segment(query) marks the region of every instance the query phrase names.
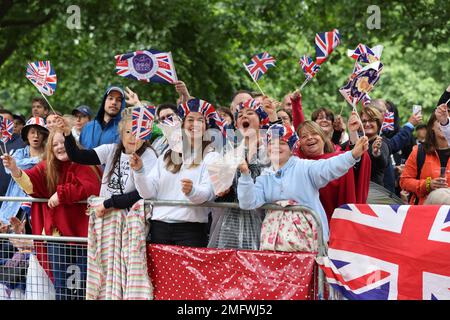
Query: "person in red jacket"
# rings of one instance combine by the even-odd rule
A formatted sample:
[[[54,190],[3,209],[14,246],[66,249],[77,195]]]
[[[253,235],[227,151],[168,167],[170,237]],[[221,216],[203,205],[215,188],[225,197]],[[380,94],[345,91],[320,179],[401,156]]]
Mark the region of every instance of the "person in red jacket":
[[[312,121],[304,121],[299,127],[298,131],[299,139],[293,150],[293,154],[303,159],[309,159],[313,160],[326,159],[336,156],[343,153],[343,151],[335,151],[334,147],[332,143],[317,123]],[[339,178],[330,182],[324,187],[319,190],[320,196],[320,200],[325,211],[329,222],[335,209],[344,204],[353,203],[358,203],[356,193],[354,171],[352,167],[346,174]]]
[[[48,203],[34,203],[31,210],[32,233],[38,235],[78,237],[87,237],[89,217],[85,213],[88,205],[77,202],[87,199],[90,195],[99,195],[100,185],[100,170],[93,166],[85,166],[69,161],[64,145],[65,140],[61,131],[55,130],[49,136],[44,160],[32,168],[23,171],[17,167],[14,158],[6,154],[2,156],[4,166],[10,170],[13,178],[29,196],[40,198],[49,198]],[[57,299],[81,299],[84,295],[84,288],[67,289],[67,280],[72,275],[81,279],[86,277],[86,261],[87,255],[86,250],[72,245],[59,242],[47,242],[47,248]],[[41,257],[45,257],[45,252],[41,252]],[[44,269],[49,268],[44,261]],[[85,280],[77,283],[85,285]]]

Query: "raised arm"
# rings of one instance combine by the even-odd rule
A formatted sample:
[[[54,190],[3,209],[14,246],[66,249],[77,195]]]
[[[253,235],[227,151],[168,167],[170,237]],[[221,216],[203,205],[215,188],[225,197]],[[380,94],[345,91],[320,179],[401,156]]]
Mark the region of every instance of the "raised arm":
[[[62,117],[58,116],[56,120],[56,127],[63,131],[63,134],[65,138],[65,146],[66,152],[70,160],[77,163],[85,165],[100,165],[101,162],[97,154],[94,150],[88,150],[80,149],[77,144],[74,137],[71,133],[71,129],[66,120]]]
[[[308,174],[312,182],[318,190],[319,189],[327,185],[331,181],[340,177],[347,173],[349,169],[355,165],[357,161],[361,158],[362,154],[368,150],[368,139],[364,136],[357,141],[352,151],[348,151],[340,155],[327,159],[312,161],[305,160],[308,165]]]
[[[293,125],[296,132],[300,124],[304,122],[305,120],[304,114],[302,108],[302,97],[300,92],[296,91],[295,91],[291,97],[292,107]]]

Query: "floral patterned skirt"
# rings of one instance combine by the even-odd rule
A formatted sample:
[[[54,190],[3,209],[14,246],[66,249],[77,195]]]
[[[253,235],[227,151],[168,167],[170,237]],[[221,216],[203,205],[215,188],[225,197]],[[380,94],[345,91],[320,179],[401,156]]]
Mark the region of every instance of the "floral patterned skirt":
[[[297,211],[287,210],[268,210],[262,225],[260,245],[260,250],[286,251],[289,252],[299,251],[308,252],[317,252],[318,248],[317,237],[317,227],[314,220],[307,210]]]

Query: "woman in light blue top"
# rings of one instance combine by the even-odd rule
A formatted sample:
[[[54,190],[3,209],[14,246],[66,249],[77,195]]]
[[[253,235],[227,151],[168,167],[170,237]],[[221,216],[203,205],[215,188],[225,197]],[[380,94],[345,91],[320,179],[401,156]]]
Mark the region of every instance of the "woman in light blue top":
[[[45,148],[45,143],[49,132],[45,126],[44,118],[34,117],[27,121],[21,132],[22,138],[27,145],[25,148],[19,149],[14,152],[13,156],[15,159],[18,167],[23,170],[29,169],[41,161],[42,159]],[[0,209],[0,223],[7,226],[10,222],[11,217],[15,217],[21,208],[22,203],[20,202],[4,201]],[[5,196],[12,197],[27,197],[27,196],[17,183],[12,179],[9,184]],[[5,171],[10,174],[9,170],[5,168]]]
[[[240,166],[241,174],[238,183],[238,197],[240,209],[250,210],[260,207],[266,203],[272,203],[282,200],[293,200],[300,205],[308,207],[319,214],[322,223],[325,241],[328,239],[328,224],[326,215],[319,198],[319,190],[331,181],[344,175],[359,159],[368,148],[368,142],[367,137],[363,137],[358,140],[353,150],[329,159],[317,160],[310,160],[300,159],[292,155],[291,151],[298,138],[291,128],[277,123],[268,129],[268,150],[272,165],[270,171],[256,178],[256,182],[252,180],[246,161]]]

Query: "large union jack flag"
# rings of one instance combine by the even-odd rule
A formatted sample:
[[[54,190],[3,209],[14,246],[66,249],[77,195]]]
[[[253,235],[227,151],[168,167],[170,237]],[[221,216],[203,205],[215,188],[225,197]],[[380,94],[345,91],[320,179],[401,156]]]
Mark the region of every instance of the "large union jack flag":
[[[340,39],[341,37],[339,31],[336,29],[332,30],[334,31],[317,33],[315,38],[316,58],[316,63],[320,65],[321,64],[326,61],[327,58],[340,43]]]
[[[8,142],[12,137],[13,135],[14,126],[14,122],[8,119],[4,118],[0,116],[0,123],[1,141],[4,143]]]
[[[450,299],[450,206],[368,205],[344,205],[334,211],[330,224],[330,237],[328,257],[318,259],[329,285],[349,299],[412,299],[421,300]]]
[[[155,115],[155,106],[142,106],[133,108],[132,117],[132,134],[136,136],[138,139],[145,140],[150,140],[152,132],[153,127],[153,123]]]
[[[389,112],[389,111],[384,113],[384,120],[381,127],[381,131],[385,132],[390,131],[394,131],[394,112]]]
[[[148,82],[154,82],[168,84],[173,84],[178,81],[176,72],[172,57],[171,52],[163,52],[153,49],[149,49],[118,55],[115,56],[116,62],[116,73],[121,76],[136,80]]]
[[[49,96],[53,95],[56,89],[57,81],[56,73],[51,65],[50,61],[37,61],[28,64],[26,72],[26,78],[30,80],[37,89],[43,94]]]
[[[263,52],[254,56],[251,60],[250,63],[245,65],[248,71],[252,78],[256,81],[258,80],[266,73],[268,69],[275,66],[276,59],[268,54],[267,52]]]
[[[311,57],[304,55],[303,55],[299,62],[300,65],[306,77],[306,78],[310,79],[313,78],[320,68],[320,65],[315,63]]]

